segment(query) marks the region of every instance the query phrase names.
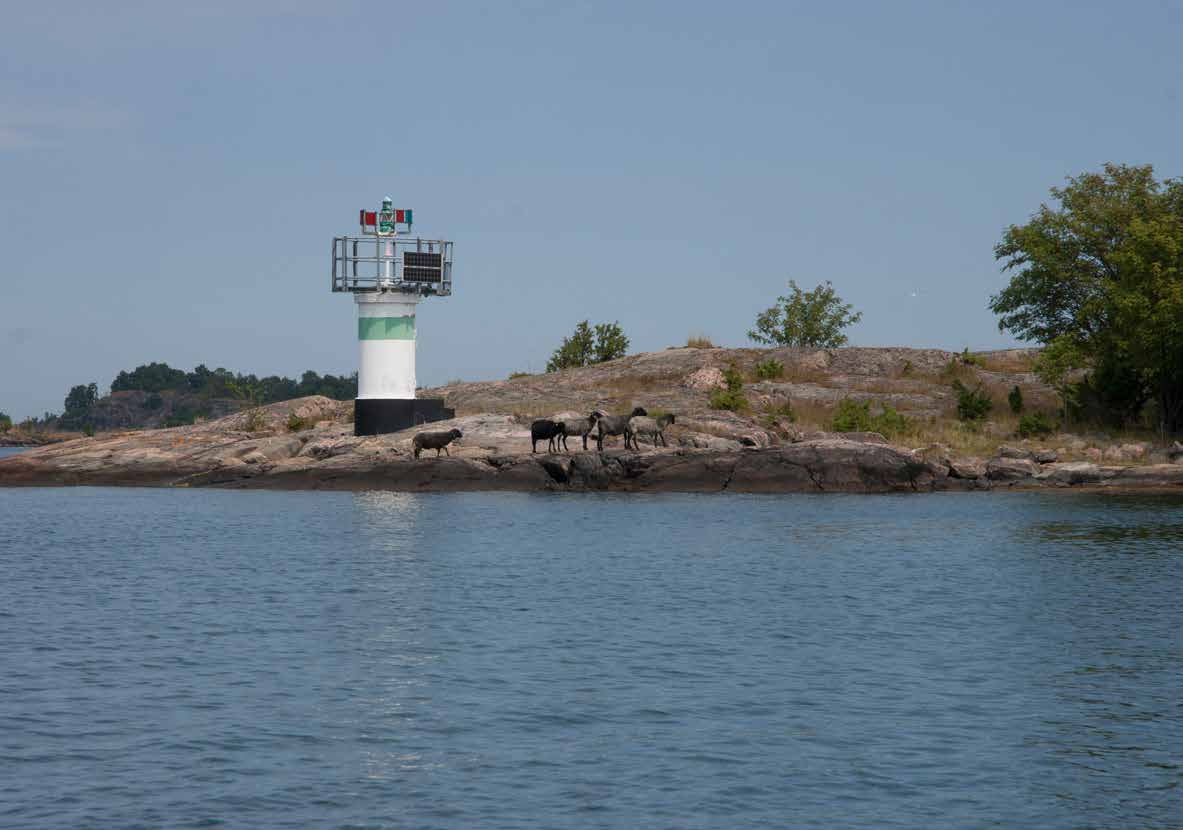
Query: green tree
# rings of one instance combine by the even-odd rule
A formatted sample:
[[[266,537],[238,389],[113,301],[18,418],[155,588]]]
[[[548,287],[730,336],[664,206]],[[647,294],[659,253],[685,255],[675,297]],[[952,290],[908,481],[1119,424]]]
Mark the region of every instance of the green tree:
[[[1039,379],[1056,390],[1061,399],[1062,416],[1067,422],[1070,408],[1075,400],[1075,385],[1072,379],[1073,373],[1084,366],[1084,357],[1074,337],[1063,335],[1052,340],[1040,353],[1033,363],[1033,371]]]
[[[546,371],[551,372],[569,368],[576,368],[615,359],[624,356],[629,345],[629,340],[617,322],[597,324],[593,329],[586,320],[579,323],[570,337],[565,337],[560,347],[555,350],[547,364]]]
[[[614,321],[613,323],[603,323],[595,325],[594,363],[605,362],[625,356],[630,342],[618,323]]]
[[[7,414],[3,412],[0,412],[0,433],[5,433],[12,429],[13,423],[11,417]]]
[[[1183,427],[1183,293],[1183,179],[1156,180],[1151,166],[1106,165],[1103,171],[1070,178],[1066,187],[1051,189],[1054,205],[1043,204],[1026,224],[1008,227],[994,253],[1012,275],[1007,287],[991,298],[990,307],[999,317],[999,327],[1023,339],[1044,343],[1054,353],[1044,360],[1044,374],[1057,380],[1067,410],[1067,362],[1095,368],[1104,361],[1112,373],[1138,379],[1130,393],[1136,398],[1139,385],[1157,401],[1161,429],[1175,433]]]
[[[862,312],[854,312],[852,304],[844,304],[829,281],[809,291],[802,291],[794,281],[789,280],[790,296],[778,296],[776,304],[758,315],[754,329],[748,332],[748,337],[759,344],[820,348],[838,348],[848,341],[842,330],[862,319]]]

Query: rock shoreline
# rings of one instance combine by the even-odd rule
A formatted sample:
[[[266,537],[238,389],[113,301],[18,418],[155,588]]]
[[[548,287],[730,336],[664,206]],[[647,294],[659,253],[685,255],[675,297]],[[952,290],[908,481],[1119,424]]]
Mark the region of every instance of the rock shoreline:
[[[68,441],[0,459],[0,486],[67,486],[88,485],[323,490],[590,492],[874,493],[1057,488],[1155,489],[1183,487],[1183,464],[1104,466],[1089,462],[1038,461],[1033,454],[1007,450],[991,460],[949,458],[947,454],[892,446],[871,433],[857,438],[819,436],[777,446],[696,446],[636,451],[611,449],[537,455],[529,453],[528,430],[509,415],[478,415],[454,419],[466,437],[452,448],[453,456],[413,458],[409,444],[414,431],[385,436],[355,438],[349,425],[335,422],[340,403],[314,398],[292,402],[301,418],[325,418],[317,428],[291,433],[279,426],[293,407],[274,406],[267,414],[269,421],[251,433],[232,417],[212,424]]]

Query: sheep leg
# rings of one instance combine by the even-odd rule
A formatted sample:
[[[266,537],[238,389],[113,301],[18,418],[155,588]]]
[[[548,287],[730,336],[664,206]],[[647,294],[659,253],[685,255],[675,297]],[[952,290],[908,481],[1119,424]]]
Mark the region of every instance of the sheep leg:
[[[443,449],[444,453],[450,457],[450,452],[447,447],[446,445]]]

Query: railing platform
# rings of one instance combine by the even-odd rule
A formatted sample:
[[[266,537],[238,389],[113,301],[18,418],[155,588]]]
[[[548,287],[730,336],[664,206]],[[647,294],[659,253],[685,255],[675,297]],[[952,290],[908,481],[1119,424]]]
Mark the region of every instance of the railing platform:
[[[332,292],[368,292],[397,291],[427,295],[446,296],[452,294],[452,242],[405,235],[390,236],[334,237],[332,245]]]

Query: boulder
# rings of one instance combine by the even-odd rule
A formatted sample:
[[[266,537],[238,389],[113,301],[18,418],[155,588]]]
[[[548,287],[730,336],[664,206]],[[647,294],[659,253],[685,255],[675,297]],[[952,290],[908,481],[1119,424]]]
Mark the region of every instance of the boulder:
[[[1053,463],[1035,478],[1046,483],[1061,486],[1085,485],[1102,483],[1107,476],[1104,471],[1109,468],[1103,468],[1096,464],[1087,462]]]
[[[981,458],[971,457],[963,458],[950,458],[948,463],[950,476],[957,479],[972,480],[984,478],[987,474],[987,463]]]
[[[683,432],[678,438],[678,446],[686,448],[728,450],[736,450],[743,445],[737,440],[696,432]]]
[[[865,443],[888,445],[888,441],[882,434],[875,432],[844,432],[812,431],[803,433],[801,440],[806,441],[838,440],[853,441]]]
[[[1041,465],[1054,463],[1059,460],[1060,454],[1058,451],[1049,449],[1039,449],[1034,452],[1034,460]]]
[[[1170,463],[1183,463],[1183,444],[1178,441],[1174,441],[1170,447],[1166,451],[1167,458]]]
[[[986,466],[986,474],[989,479],[995,481],[1014,481],[1033,477],[1040,472],[1040,466],[1030,459],[999,457],[990,460]]]
[[[722,371],[715,367],[703,367],[687,376],[682,382],[682,386],[695,391],[708,392],[726,387],[726,382]]]
[[[1155,465],[1133,466],[1113,469],[1113,474],[1109,479],[1107,483],[1112,486],[1119,487],[1178,487],[1183,486],[1183,465],[1176,463]]]
[[[1035,456],[1033,452],[1026,449],[1003,445],[998,448],[997,457],[1006,459],[1035,460]]]

